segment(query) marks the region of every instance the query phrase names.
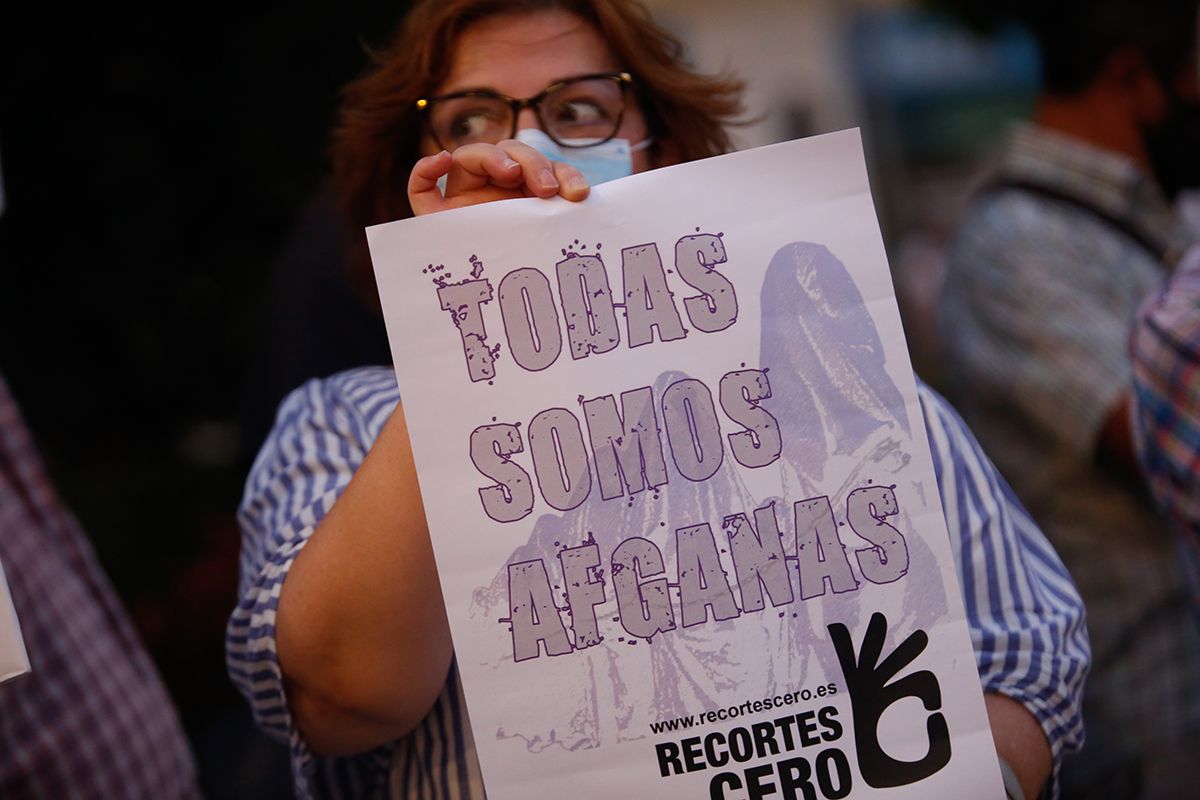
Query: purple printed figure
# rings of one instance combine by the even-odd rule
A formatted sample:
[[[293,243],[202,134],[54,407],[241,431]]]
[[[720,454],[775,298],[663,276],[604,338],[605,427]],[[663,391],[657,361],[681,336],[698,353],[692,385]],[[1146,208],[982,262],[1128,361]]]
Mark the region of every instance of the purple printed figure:
[[[909,463],[910,432],[900,391],[886,370],[883,346],[861,292],[843,263],[822,244],[798,242],[779,248],[769,265],[761,289],[762,321],[760,363],[768,367],[772,389],[771,412],[779,422],[784,464],[781,496],[793,500],[828,495],[839,522],[847,522],[847,497],[857,488],[873,484],[889,486],[893,476]],[[949,613],[945,590],[938,581],[904,582],[903,616],[893,617],[892,631],[927,626]],[[821,601],[830,619],[845,622],[852,630],[865,612],[855,592],[824,597]],[[920,536],[908,536],[905,562],[932,563],[932,554]],[[917,498],[938,508],[932,494],[937,487],[911,483],[895,487],[901,495]],[[840,668],[830,646],[818,649],[827,675],[839,675]],[[859,541],[851,558],[855,566],[875,561],[865,541]],[[903,510],[887,521],[903,530],[914,531]],[[845,475],[839,486],[826,485],[826,473]]]
[[[762,288],[762,333],[759,365],[769,378],[770,397],[761,404],[778,422],[783,455],[762,470],[778,476],[778,488],[768,497],[753,497],[742,476],[747,469],[733,457],[705,458],[700,445],[712,437],[695,428],[696,451],[682,472],[668,445],[662,400],[672,386],[699,398],[699,389],[688,375],[663,372],[652,386],[659,438],[668,463],[667,481],[604,500],[596,490],[578,508],[539,517],[528,542],[510,555],[509,565],[541,559],[546,564],[561,618],[576,645],[575,652],[554,658],[554,674],[542,689],[553,723],[513,719],[496,736],[521,738],[534,753],[551,746],[574,750],[648,736],[650,722],[723,706],[729,697],[766,697],[814,682],[818,668],[825,681],[840,681],[837,653],[827,639],[826,624],[842,621],[852,630],[873,610],[837,571],[820,580],[819,599],[801,600],[795,526],[825,525],[824,536],[840,540],[858,583],[868,587],[859,564],[872,563],[877,575],[894,576],[900,562],[879,557],[880,547],[854,534],[847,518],[847,498],[855,488],[878,484],[876,513],[895,497],[897,512],[885,518],[860,515],[878,540],[880,530],[914,531],[904,509],[904,497],[926,497],[927,488],[911,483],[894,486],[893,475],[909,462],[910,432],[901,394],[885,368],[883,347],[862,297],[848,271],[823,245],[795,242],[780,249],[769,264]],[[612,570],[641,569],[635,580],[657,591],[666,586],[671,618],[662,614],[661,595],[646,606],[658,621],[642,620],[633,629],[658,631],[647,639],[631,635],[618,613]],[[948,612],[944,590],[931,582],[900,582],[903,599],[892,630],[931,625]],[[508,621],[508,567],[475,592],[471,611],[483,619]],[[684,529],[684,584],[693,568],[706,571],[707,604],[682,611],[680,603],[679,529]],[[616,546],[636,537],[641,567],[627,559],[614,566],[610,560]],[[739,587],[739,573],[757,557],[765,586]],[[909,536],[904,558],[930,563],[931,555],[918,536]],[[783,552],[794,597],[789,596],[769,562]],[[497,637],[496,665],[512,659],[511,636]],[[822,513],[797,512],[796,501],[827,497]],[[719,415],[720,432],[726,447],[742,427]],[[564,552],[572,565],[572,585],[564,586],[560,563]],[[889,554],[901,552],[893,539],[885,539]],[[570,607],[568,593],[574,593],[581,608]],[[758,537],[737,544],[730,537]],[[722,561],[713,566],[711,546]],[[744,558],[735,569],[733,552]],[[690,481],[686,473],[709,478]]]
[[[857,453],[862,443],[882,428],[909,434],[902,396],[886,370],[882,345],[861,293],[844,265],[823,244],[793,243],[782,247],[772,258],[762,285],[762,327],[760,363],[771,368],[771,380],[787,458],[800,474],[815,482],[821,481],[831,456]]]

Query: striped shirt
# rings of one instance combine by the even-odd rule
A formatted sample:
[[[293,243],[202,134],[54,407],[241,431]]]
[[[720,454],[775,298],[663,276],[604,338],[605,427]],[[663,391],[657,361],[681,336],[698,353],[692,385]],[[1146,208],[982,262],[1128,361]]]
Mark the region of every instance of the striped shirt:
[[[1181,539],[1193,589],[1200,598],[1200,246],[1190,251],[1165,290],[1148,299],[1141,311],[1130,341],[1135,395],[1135,437],[1141,463],[1155,498]]]
[[[294,558],[350,480],[400,398],[392,369],[374,366],[307,383],[284,400],[273,431],[252,467],[240,512],[243,535],[240,600],[227,630],[227,663],[232,678],[249,700],[261,727],[291,745],[297,797],[342,798],[390,797],[417,800],[478,800],[483,794],[456,668],[452,667],[443,694],[418,729],[402,740],[353,758],[314,757],[291,723],[275,648],[275,612],[282,583]],[[1054,754],[1055,774],[1062,755],[1081,746],[1083,733],[1079,702],[1090,656],[1082,604],[1072,582],[1055,553],[982,452],[955,412],[933,390],[918,386],[982,686],[1020,701],[1041,723]]]
[[[40,459],[4,381],[0,376],[0,552],[31,663],[31,672],[0,685],[0,798],[7,800],[54,800],[80,798],[136,800],[174,800],[199,797],[192,755],[170,698],[76,519],[64,508],[44,473]]]

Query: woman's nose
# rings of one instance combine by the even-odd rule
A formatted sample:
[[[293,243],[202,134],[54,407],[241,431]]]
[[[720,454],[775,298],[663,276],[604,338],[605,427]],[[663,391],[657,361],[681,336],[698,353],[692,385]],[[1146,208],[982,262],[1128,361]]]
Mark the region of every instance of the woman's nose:
[[[525,108],[518,112],[516,130],[520,130],[540,127],[538,118],[535,112],[532,108]]]

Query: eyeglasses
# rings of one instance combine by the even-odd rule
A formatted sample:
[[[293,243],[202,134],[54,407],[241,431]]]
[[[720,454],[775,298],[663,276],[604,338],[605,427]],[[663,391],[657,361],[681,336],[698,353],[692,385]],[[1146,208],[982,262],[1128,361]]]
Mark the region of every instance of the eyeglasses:
[[[516,135],[518,114],[525,108],[533,108],[541,129],[555,142],[565,147],[587,147],[605,142],[616,136],[625,113],[626,91],[633,81],[626,71],[583,75],[555,82],[534,96],[523,99],[514,98],[489,89],[473,89],[417,100],[416,105],[438,146],[447,149],[478,142],[494,144]]]

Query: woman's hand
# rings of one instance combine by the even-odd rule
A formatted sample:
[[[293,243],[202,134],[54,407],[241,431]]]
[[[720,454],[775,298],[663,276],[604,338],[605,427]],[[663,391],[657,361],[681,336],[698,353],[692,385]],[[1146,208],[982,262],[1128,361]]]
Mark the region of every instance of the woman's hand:
[[[415,216],[502,199],[536,196],[546,198],[557,195],[572,201],[580,201],[588,195],[590,186],[576,168],[560,162],[554,162],[530,146],[515,140],[506,140],[495,145],[480,143],[461,146],[452,153],[444,150],[439,154],[422,158],[413,166],[408,185],[408,197]],[[437,181],[447,175],[445,195],[438,189]]]

